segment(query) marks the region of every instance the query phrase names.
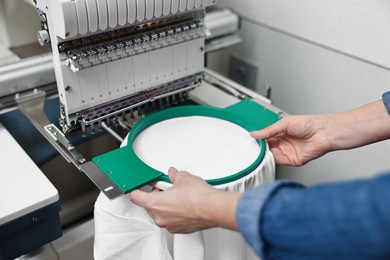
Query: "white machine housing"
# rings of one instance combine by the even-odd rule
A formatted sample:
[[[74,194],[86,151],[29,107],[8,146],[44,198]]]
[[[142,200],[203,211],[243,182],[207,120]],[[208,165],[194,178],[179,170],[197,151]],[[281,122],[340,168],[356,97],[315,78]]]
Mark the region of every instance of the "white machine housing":
[[[209,34],[204,24],[205,8],[215,3],[215,0],[50,0],[36,0],[34,2],[42,19],[43,31],[39,32],[42,43],[50,41],[45,33],[49,33],[53,54],[53,59],[61,107],[61,125],[65,133],[74,126],[81,125],[85,134],[86,126],[90,126],[90,132],[94,134],[95,124],[100,127],[103,119],[132,113],[134,108],[157,99],[189,90],[201,82],[201,73],[204,67],[204,39]]]

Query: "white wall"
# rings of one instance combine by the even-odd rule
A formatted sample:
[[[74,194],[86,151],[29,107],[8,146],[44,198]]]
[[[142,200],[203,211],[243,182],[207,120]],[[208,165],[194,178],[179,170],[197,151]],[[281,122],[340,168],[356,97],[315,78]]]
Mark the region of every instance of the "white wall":
[[[2,45],[9,45],[9,39],[7,26],[5,12],[4,4],[2,0],[0,0],[0,42],[4,44]]]
[[[35,7],[26,1],[18,0],[0,0],[0,40],[8,47],[17,47],[32,43],[37,42],[36,35],[37,31],[40,30],[40,19],[36,11]]]
[[[382,13],[381,8],[389,11],[390,2],[380,1],[338,1],[330,0],[321,2],[308,0],[272,1],[261,0],[247,1],[220,0],[219,5],[227,5],[240,12],[244,12],[246,18],[242,23],[242,31],[243,43],[218,53],[210,54],[209,61],[210,67],[226,75],[229,55],[232,53],[259,65],[260,72],[257,88],[259,93],[268,82],[272,87],[272,97],[274,104],[291,114],[328,113],[349,109],[380,98],[382,93],[390,89],[390,46],[390,15],[381,20],[376,17]],[[351,151],[336,152],[325,156],[301,168],[279,167],[277,173],[278,177],[297,179],[304,183],[309,184],[370,176],[386,170],[390,170],[390,141],[380,143]],[[363,37],[368,29],[363,27],[364,21],[372,25],[372,38],[366,41],[356,39]],[[328,21],[336,21],[342,28],[337,28],[336,24]],[[357,10],[361,10],[360,16],[362,20],[358,19]],[[388,43],[385,47],[382,42]],[[384,33],[384,27],[388,32]],[[267,18],[265,23],[262,19]]]
[[[222,6],[232,7],[242,15],[260,24],[296,37],[357,57],[366,61],[390,68],[390,51],[388,51],[390,44],[390,35],[389,31],[390,19],[390,1],[386,0],[329,0],[323,1],[301,0],[245,0],[241,1],[231,0],[219,0],[219,5]]]

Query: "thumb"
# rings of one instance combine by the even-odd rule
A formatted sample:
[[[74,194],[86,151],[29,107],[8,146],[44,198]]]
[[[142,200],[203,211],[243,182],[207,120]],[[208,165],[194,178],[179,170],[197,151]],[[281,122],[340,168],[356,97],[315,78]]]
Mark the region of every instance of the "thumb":
[[[172,183],[174,184],[178,182],[185,177],[189,175],[189,173],[185,172],[180,172],[175,168],[171,167],[168,171],[169,178]]]
[[[147,193],[140,190],[135,190],[130,193],[130,199],[133,203],[142,207],[144,207],[144,206],[149,199],[149,197],[152,195],[149,193]]]
[[[286,126],[286,121],[282,119],[276,123],[261,130],[251,132],[250,134],[253,138],[258,139],[267,139],[271,137],[275,136],[281,133],[285,130]]]

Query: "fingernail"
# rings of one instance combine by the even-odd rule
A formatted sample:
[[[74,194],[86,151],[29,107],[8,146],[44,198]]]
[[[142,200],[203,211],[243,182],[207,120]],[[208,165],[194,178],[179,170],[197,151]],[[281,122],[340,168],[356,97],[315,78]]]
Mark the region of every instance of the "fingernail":
[[[178,172],[178,170],[176,168],[172,167],[170,167],[168,171],[168,173],[172,174]]]

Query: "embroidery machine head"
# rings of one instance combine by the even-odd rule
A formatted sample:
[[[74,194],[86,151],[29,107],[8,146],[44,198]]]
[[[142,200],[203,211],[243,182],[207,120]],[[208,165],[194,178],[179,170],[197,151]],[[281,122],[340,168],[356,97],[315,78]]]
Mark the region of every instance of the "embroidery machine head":
[[[199,85],[202,79],[201,75],[204,65],[204,52],[205,38],[209,34],[204,22],[205,8],[214,4],[216,0],[49,0],[35,0],[35,4],[42,21],[42,31],[38,32],[39,43],[44,44],[51,43],[55,71],[60,102],[61,115],[60,124],[64,133],[80,127],[84,135],[92,133],[102,128],[102,123],[120,119],[125,121],[140,113],[150,105],[163,105],[163,102],[174,102],[184,99],[189,91]]]

